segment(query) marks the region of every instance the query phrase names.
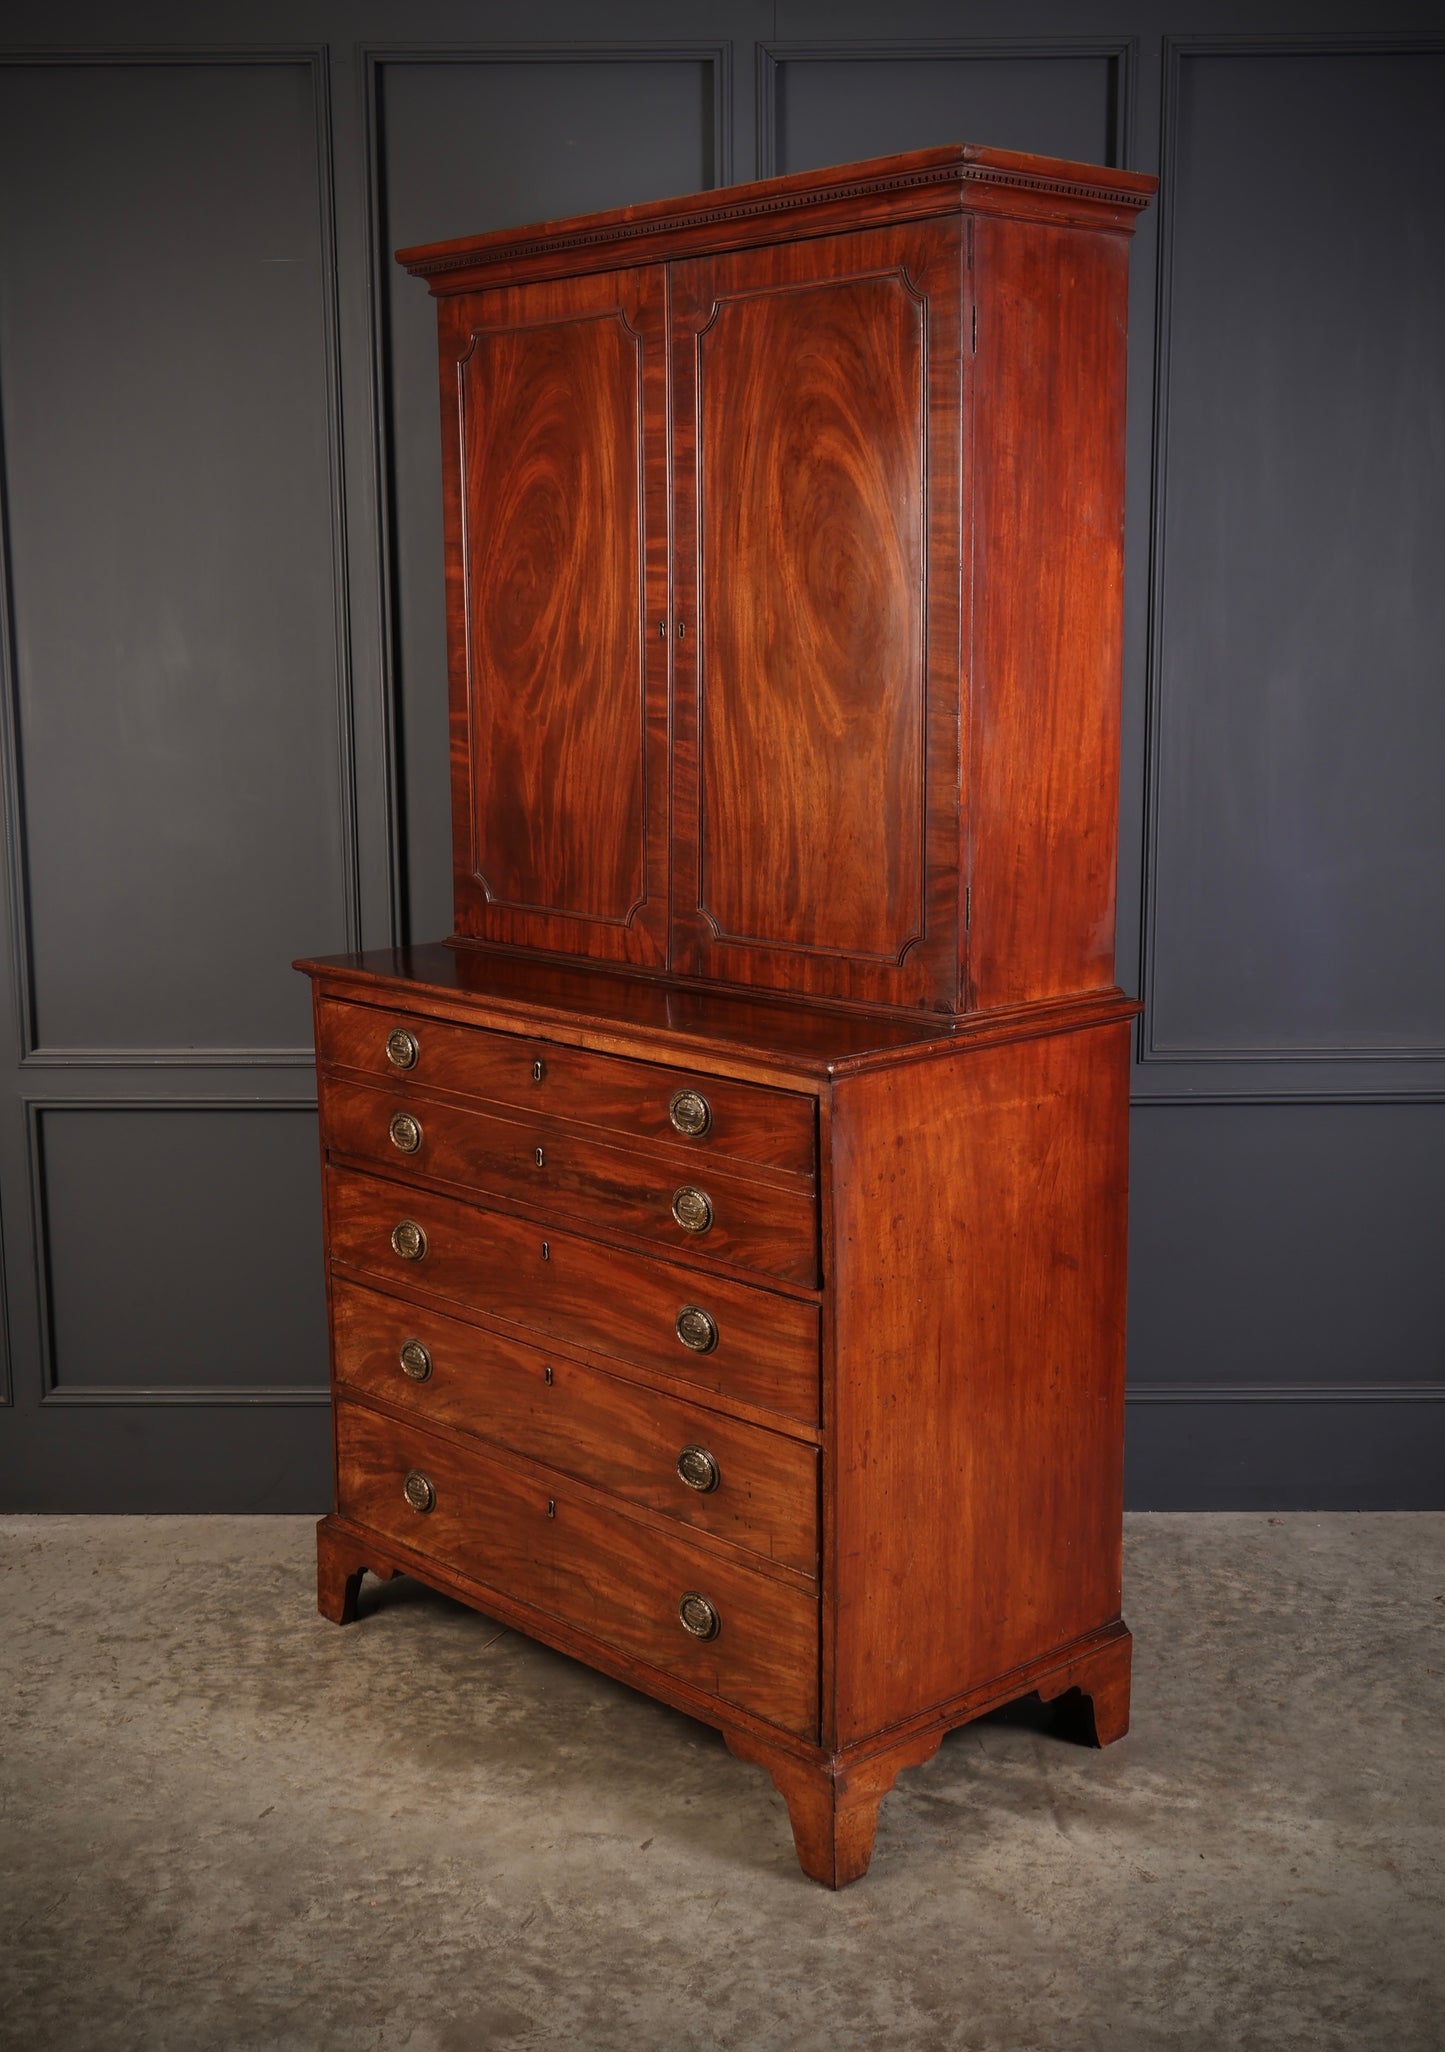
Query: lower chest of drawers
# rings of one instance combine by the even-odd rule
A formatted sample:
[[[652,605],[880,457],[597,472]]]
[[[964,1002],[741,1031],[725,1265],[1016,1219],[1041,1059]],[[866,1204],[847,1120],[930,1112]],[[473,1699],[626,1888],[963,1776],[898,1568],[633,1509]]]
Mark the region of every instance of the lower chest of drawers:
[[[423,1019],[344,1007],[343,1067],[322,1068],[339,1516],[388,1543],[396,1561],[523,1622],[565,1627],[645,1686],[651,1673],[811,1740],[819,1727],[819,1303],[815,1291],[787,1286],[817,1279],[813,1104],[796,1096],[693,1076],[682,1086],[665,1070],[449,1024],[442,1037]],[[701,1236],[666,1213],[684,1179],[723,1228]],[[432,1056],[432,1090],[382,1071],[393,1050],[406,1061]],[[556,1087],[545,1114],[527,1101],[539,1075]],[[544,1161],[560,1178],[549,1187],[530,1173]],[[585,1092],[571,1064],[586,1063]]]

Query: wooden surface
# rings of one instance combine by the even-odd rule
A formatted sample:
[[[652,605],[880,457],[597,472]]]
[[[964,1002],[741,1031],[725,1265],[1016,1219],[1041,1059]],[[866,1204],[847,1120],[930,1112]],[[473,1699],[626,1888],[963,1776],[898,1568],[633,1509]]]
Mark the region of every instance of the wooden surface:
[[[544,1346],[526,1344],[418,1304],[339,1280],[332,1290],[334,1373],[349,1393],[409,1412],[420,1422],[474,1433],[658,1513],[805,1573],[817,1572],[817,1448],[598,1371]],[[678,1456],[690,1446],[712,1454],[720,1480],[704,1494],[679,1479]],[[415,1382],[401,1370],[400,1349],[419,1340],[432,1358],[428,1379]]]
[[[389,1090],[323,1077],[320,1096],[324,1142],[335,1155],[452,1188],[453,1193],[519,1202],[563,1223],[638,1236],[678,1258],[709,1266],[719,1261],[814,1288],[818,1280],[817,1219],[811,1179],[746,1179],[694,1161],[678,1162],[671,1149],[629,1150],[580,1135],[568,1124],[536,1115],[522,1120],[429,1098],[400,1078]],[[676,1208],[683,1196],[706,1199],[708,1223],[693,1230],[680,1223]],[[392,1137],[392,1121],[404,1119],[403,1138],[420,1140],[413,1150],[401,1152]]]
[[[720,937],[892,959],[920,932],[922,917],[925,304],[907,269],[927,262],[924,238],[885,231],[679,266],[674,279],[680,404],[691,392],[699,520],[696,598],[683,587],[678,602],[697,617],[698,910]]]
[[[676,605],[690,632],[678,643],[675,682],[673,968],[714,981],[835,998],[954,1009],[957,992],[960,759],[959,224],[946,221],[786,245],[673,267],[674,439],[678,538]]]
[[[806,1876],[834,1890],[863,1877],[870,1863],[881,1802],[905,1767],[917,1765],[935,1754],[945,1733],[933,1728],[883,1752],[852,1762],[838,1754],[806,1759],[740,1732],[725,1733],[729,1749],[739,1758],[765,1767],[786,1804],[799,1864]]]
[[[597,268],[671,260],[700,249],[722,250],[874,225],[960,207],[1040,217],[1131,232],[1138,212],[1158,186],[1149,175],[972,144],[952,145],[793,174],[732,188],[404,249],[396,259],[440,294],[522,278],[580,274]]]
[[[971,1692],[911,1726],[845,1749],[799,1751],[755,1731],[725,1728],[726,1743],[737,1757],[764,1767],[786,1803],[801,1871],[825,1886],[836,1890],[864,1876],[870,1863],[880,1806],[901,1772],[931,1759],[948,1731],[1026,1693],[1058,1704],[1052,1726],[1058,1736],[1101,1748],[1127,1734],[1132,1642],[1128,1633],[1118,1628],[1075,1647],[1049,1662],[1037,1663]]]
[[[747,1087],[703,1073],[681,1072],[643,1060],[600,1056],[526,1031],[498,1033],[427,1017],[410,1009],[378,1010],[366,1005],[323,1001],[319,1014],[319,1056],[327,1066],[391,1085],[404,1081],[426,1093],[482,1101],[648,1146],[651,1158],[667,1160],[683,1176],[720,1158],[753,1172],[775,1169],[811,1178],[816,1160],[815,1105],[810,1096]],[[672,1097],[685,1088],[703,1094],[711,1117],[704,1133],[692,1136],[678,1131],[669,1115]],[[411,1068],[400,1072],[386,1054],[387,1039],[398,1025],[413,1036],[417,1055]],[[478,959],[438,948],[437,970]],[[633,1029],[626,1042],[633,1053],[650,1051]],[[638,985],[624,987],[623,1005]]]
[[[749,1403],[807,1423],[816,1419],[818,1406],[818,1304],[647,1257],[399,1183],[332,1167],[327,1178],[329,1244],[334,1261],[395,1288],[418,1289],[474,1307],[546,1337],[555,1336],[695,1384],[700,1389],[726,1389]],[[693,1352],[676,1336],[675,1319],[688,1306],[698,1306],[716,1321],[718,1340],[710,1353]],[[405,1260],[392,1248],[391,1233],[402,1219],[416,1222],[426,1234],[426,1253],[418,1260]]]
[[[1112,984],[1125,234],[1152,181],[963,148],[407,255],[440,292],[458,900],[456,945],[307,964],[317,979],[336,1393],[338,1510],[319,1535],[319,1603],[338,1622],[355,1614],[361,1568],[405,1569],[710,1719],[782,1792],[804,1872],[835,1888],[866,1871],[882,1796],[955,1725],[1033,1689],[1098,1743],[1127,1729],[1129,1638],[1119,1616],[1129,1002]],[[689,1141],[668,1118],[679,1088],[708,1100],[708,1133]],[[712,1205],[706,1232],[689,1237],[671,1211],[682,1184]],[[705,1597],[722,1624],[692,1638],[678,1614]],[[701,1469],[717,1488],[689,1492],[676,1467],[685,1446]],[[429,1350],[423,1380],[400,1372],[408,1340]],[[416,1060],[389,1066],[386,1037],[400,1025]]]
[[[972,422],[974,643],[970,819],[972,846],[968,1005],[981,1009],[1110,987],[1114,981],[1114,920],[1121,675],[1125,356],[1129,245],[1122,239],[1008,219],[974,224],[975,282],[979,319]]]
[[[422,1547],[439,1562],[596,1637],[647,1668],[675,1673],[696,1688],[740,1704],[785,1730],[813,1739],[817,1724],[817,1600],[806,1589],[751,1568],[740,1555],[700,1547],[675,1529],[604,1507],[562,1481],[379,1415],[362,1405],[338,1404],[338,1507],[343,1517],[408,1547]],[[679,1621],[679,1602],[692,1591],[707,1597],[721,1620],[715,1639],[692,1638]],[[402,1495],[405,1479],[413,1470],[424,1475],[436,1491],[434,1509],[418,1514]]]
[[[328,1016],[331,1003],[393,1009],[402,1025],[418,1018],[503,1034],[511,1041],[544,1040],[530,1054],[546,1056],[548,1046],[605,1053],[671,1076],[669,1090],[730,1080],[756,1082],[781,1092],[816,1094],[825,1080],[909,1060],[1138,1015],[1140,1005],[1116,987],[1082,997],[1013,1006],[990,1013],[954,1016],[755,994],[451,941],[300,960],[294,965],[315,979]],[[368,1073],[379,1057],[367,1054]]]
[[[924,304],[908,276],[908,244],[886,231],[845,252],[834,242],[753,254],[723,265],[683,267],[676,293],[692,293],[707,315],[695,342],[699,501],[708,511],[700,536],[698,642],[707,654],[699,686],[700,908],[720,937],[894,960],[921,932],[923,789]]]
[[[731,208],[742,239],[708,232],[649,261],[633,233],[642,216],[537,232],[557,276],[508,284],[517,244],[409,254],[430,275],[492,280],[439,306],[457,936],[815,998],[957,1013],[1112,988],[1118,747],[1127,228],[1150,182],[962,148],[742,189]],[[855,233],[787,232],[785,218],[828,195],[863,214]],[[624,268],[576,271],[576,253],[609,247],[629,256]]]
[[[838,1085],[830,1123],[832,1361],[829,1369],[826,1569],[836,1613],[836,1744],[845,1745],[957,1696],[1119,1618],[1122,1492],[1128,1027],[1119,1024],[914,1065]]]
[[[458,933],[656,966],[668,952],[666,819],[668,646],[650,630],[667,609],[664,284],[660,272],[646,270],[481,294],[449,305],[440,327],[455,884]]]

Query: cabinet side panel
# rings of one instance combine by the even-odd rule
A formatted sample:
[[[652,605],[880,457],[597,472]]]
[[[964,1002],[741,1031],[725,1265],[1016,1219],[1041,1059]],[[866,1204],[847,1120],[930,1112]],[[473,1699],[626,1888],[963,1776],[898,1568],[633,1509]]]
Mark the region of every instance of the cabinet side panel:
[[[974,416],[974,560],[971,999],[981,1009],[1111,986],[1113,980],[1121,658],[1125,365],[1128,241],[1113,234],[983,217],[974,222],[978,320]]]
[[[1120,1023],[893,1068],[836,1086],[831,1133],[834,1400],[832,1430],[838,1743],[854,1741],[993,1679],[1119,1615],[1122,1492],[1128,1024]]]

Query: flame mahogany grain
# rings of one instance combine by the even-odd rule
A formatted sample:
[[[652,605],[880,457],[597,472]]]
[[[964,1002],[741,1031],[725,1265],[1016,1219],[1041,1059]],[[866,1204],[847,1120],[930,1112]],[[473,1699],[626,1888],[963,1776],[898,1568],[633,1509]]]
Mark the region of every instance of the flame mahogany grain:
[[[332,1166],[326,1175],[329,1240],[333,1263],[393,1288],[419,1289],[507,1320],[535,1336],[557,1338],[694,1383],[700,1389],[722,1389],[767,1410],[811,1424],[818,1411],[818,1305],[685,1265],[650,1258],[420,1187]],[[689,1306],[701,1307],[716,1322],[717,1340],[710,1352],[692,1352],[678,1337],[674,1321]],[[427,1236],[424,1255],[408,1260],[394,1250],[391,1233],[401,1220],[415,1221]]]
[[[714,1164],[751,1174],[776,1169],[812,1179],[816,1158],[816,1105],[811,1095],[742,1087],[712,1074],[661,1066],[654,1061],[602,1059],[575,1044],[576,1008],[563,1014],[570,1029],[566,1039],[536,1030],[535,1017],[553,995],[551,974],[534,992],[519,1032],[493,1032],[439,1018],[420,1009],[422,977],[404,974],[416,950],[401,958],[386,952],[356,959],[364,974],[347,992],[372,1002],[321,1002],[317,1028],[319,1058],[328,1068],[392,1086],[404,1082],[427,1095],[454,1096],[593,1131],[613,1143],[647,1143],[646,1161],[668,1160],[682,1179]],[[673,1094],[690,1087],[705,1094],[711,1116],[706,1131],[696,1137],[678,1132],[669,1115]],[[616,1021],[631,1046],[639,1046],[635,1022],[628,1017],[648,987],[622,983]],[[416,1043],[415,1062],[401,1072],[386,1058],[387,1039],[399,1025]],[[377,981],[398,982],[418,1008],[410,1011],[376,1009]],[[436,973],[484,968],[488,957],[434,949]],[[534,965],[503,959],[504,968],[524,972]]]
[[[816,1203],[811,1186],[789,1188],[778,1181],[749,1181],[660,1150],[651,1158],[601,1143],[536,1114],[524,1122],[431,1099],[401,1082],[381,1090],[323,1075],[320,1092],[323,1139],[333,1154],[450,1187],[452,1193],[520,1203],[577,1227],[638,1236],[661,1251],[709,1267],[719,1262],[814,1288],[818,1280]],[[699,1192],[711,1206],[711,1221],[703,1230],[689,1231],[678,1220],[672,1204],[679,1189]],[[409,1116],[422,1136],[414,1151],[401,1155],[389,1138],[391,1120]]]
[[[655,270],[492,291],[448,304],[440,333],[457,932],[470,936],[658,967],[667,955],[667,645],[648,629],[667,614],[667,485],[664,284]]]
[[[958,516],[956,470],[926,451],[958,446],[958,224],[943,223],[786,246],[675,266],[673,296],[679,619],[691,628],[679,641],[676,664],[674,966],[685,974],[832,996],[952,1006],[958,974],[950,815],[958,787]],[[955,600],[927,605],[930,582]]]
[[[818,1602],[812,1590],[760,1571],[742,1555],[720,1550],[702,1557],[676,1530],[591,1500],[563,1479],[397,1422],[345,1400],[338,1404],[338,1514],[403,1549],[418,1549],[479,1585],[604,1641],[647,1668],[673,1673],[725,1702],[736,1702],[785,1732],[813,1739],[818,1716]],[[713,1605],[721,1624],[712,1640],[696,1639],[679,1626],[678,1606],[693,1591]],[[434,1490],[434,1507],[421,1514],[404,1497],[405,1479],[412,1472],[423,1474]]]
[[[482,1433],[487,1439],[696,1529],[729,1539],[753,1553],[813,1576],[817,1566],[817,1450],[813,1446],[601,1372],[542,1344],[527,1344],[422,1305],[338,1280],[332,1290],[337,1377],[348,1393],[405,1410],[419,1423]],[[721,1480],[704,1494],[679,1479],[677,1457],[690,1445],[712,1454]],[[411,1340],[426,1346],[433,1365],[425,1381],[412,1381],[400,1369],[400,1348]]]

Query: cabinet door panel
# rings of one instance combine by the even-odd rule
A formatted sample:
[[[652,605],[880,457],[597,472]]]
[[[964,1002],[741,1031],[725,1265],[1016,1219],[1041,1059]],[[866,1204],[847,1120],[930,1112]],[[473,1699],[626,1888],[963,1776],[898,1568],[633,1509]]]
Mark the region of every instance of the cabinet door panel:
[[[465,296],[442,312],[457,931],[471,937],[657,967],[666,956],[666,644],[655,631],[666,610],[665,346],[662,273],[642,270]]]
[[[678,518],[674,964],[685,972],[825,995],[953,1007],[956,999],[959,729],[959,242],[956,222],[936,222],[753,251],[675,266],[673,284]]]

